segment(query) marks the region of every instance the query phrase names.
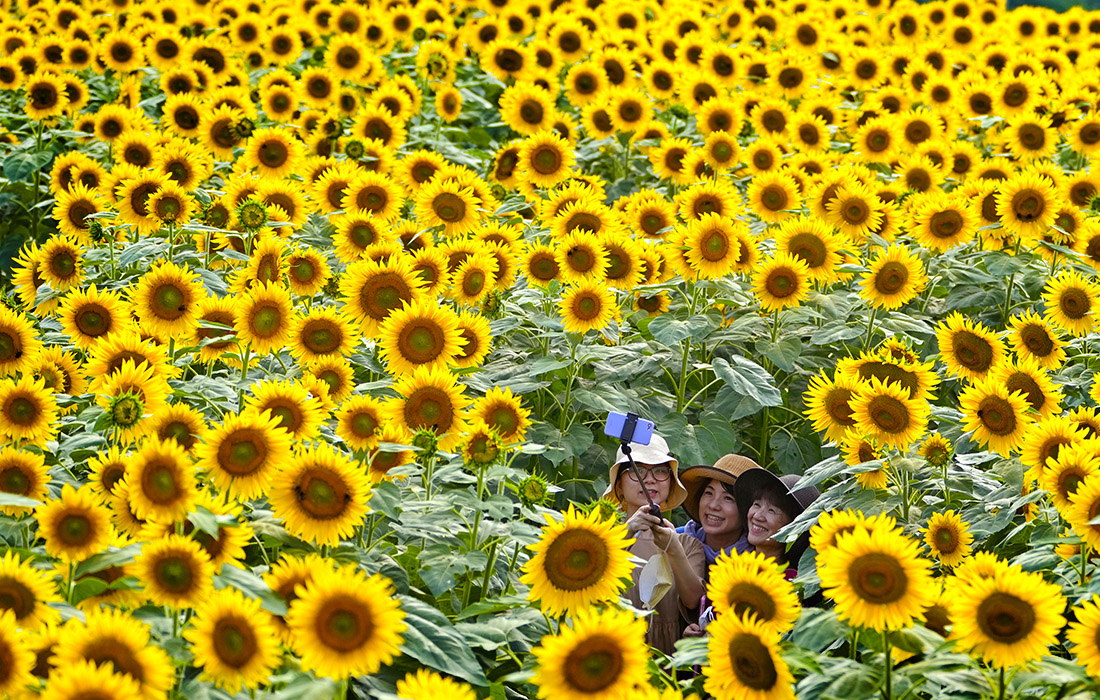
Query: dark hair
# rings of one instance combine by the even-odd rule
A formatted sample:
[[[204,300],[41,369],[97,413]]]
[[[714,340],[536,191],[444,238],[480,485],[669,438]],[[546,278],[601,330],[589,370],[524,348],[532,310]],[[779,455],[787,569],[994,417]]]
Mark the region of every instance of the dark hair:
[[[721,484],[727,493],[734,498],[734,502],[737,503],[734,485],[716,478],[712,478],[695,491],[693,503],[695,512],[699,515],[699,524],[702,525],[701,500],[703,495],[710,484],[715,482]],[[746,515],[738,506],[737,513],[737,526],[740,528],[743,536],[746,525]]]
[[[771,504],[779,508],[793,521],[799,513],[798,504],[785,488],[779,482],[770,482],[761,486],[752,496],[752,501],[762,498]]]
[[[694,495],[693,504],[696,512],[699,512],[701,505],[701,499],[707,487],[710,483],[716,482],[720,483],[728,494],[736,500],[735,495],[735,488],[734,484],[727,483],[716,478],[711,478],[703,486],[698,489]],[[743,514],[740,514],[740,508],[739,513],[743,520]]]

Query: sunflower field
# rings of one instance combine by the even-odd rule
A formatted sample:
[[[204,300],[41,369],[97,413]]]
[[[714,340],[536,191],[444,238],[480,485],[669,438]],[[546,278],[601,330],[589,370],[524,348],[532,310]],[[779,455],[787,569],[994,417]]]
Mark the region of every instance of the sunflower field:
[[[0,696],[20,700],[319,700],[323,698],[546,700],[1096,698],[1100,688],[1100,380],[1100,34],[1100,13],[1005,7],[999,0],[646,0],[632,4],[596,0],[8,0],[0,31]],[[719,614],[705,637],[681,640],[671,657],[646,647],[646,614],[622,599],[634,565],[620,512],[601,495],[617,444],[601,430],[607,411],[631,411],[653,420],[684,467],[739,452],[824,494],[780,535],[811,540],[793,581],[763,555],[723,556],[711,571],[708,594]]]

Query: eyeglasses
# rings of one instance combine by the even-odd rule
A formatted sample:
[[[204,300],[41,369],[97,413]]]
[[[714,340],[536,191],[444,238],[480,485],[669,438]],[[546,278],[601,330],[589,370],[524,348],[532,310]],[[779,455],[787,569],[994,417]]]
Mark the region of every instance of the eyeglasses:
[[[624,465],[630,480],[637,482],[639,473],[643,482],[647,476],[652,475],[656,481],[666,481],[671,477],[672,469],[668,466],[658,466],[647,468],[639,466],[637,472],[628,465]]]

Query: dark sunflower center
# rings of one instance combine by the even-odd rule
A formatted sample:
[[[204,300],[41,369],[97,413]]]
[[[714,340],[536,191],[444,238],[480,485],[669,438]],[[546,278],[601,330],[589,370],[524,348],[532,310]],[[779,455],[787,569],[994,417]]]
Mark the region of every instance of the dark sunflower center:
[[[241,668],[250,661],[257,652],[257,641],[253,630],[248,621],[234,616],[227,616],[216,623],[212,636],[215,652],[221,662],[233,668]]]
[[[1059,297],[1058,304],[1061,313],[1071,320],[1078,320],[1084,318],[1091,310],[1091,301],[1086,291],[1079,288],[1070,288],[1064,290]]]
[[[1012,434],[1017,429],[1017,419],[1012,406],[1008,401],[997,396],[991,396],[984,398],[980,403],[977,415],[984,426],[992,435],[1003,436]]]
[[[303,326],[300,337],[301,342],[310,352],[320,355],[331,354],[337,351],[342,343],[343,335],[339,326],[328,319],[312,319]]]
[[[437,359],[444,349],[445,341],[443,330],[435,323],[423,320],[410,324],[403,328],[398,338],[398,346],[402,355],[411,362],[415,364],[430,363]]]
[[[943,554],[950,554],[956,551],[959,545],[959,539],[956,533],[952,528],[946,527],[940,527],[934,534],[933,539],[936,545],[936,549]]]
[[[888,261],[880,270],[876,276],[874,282],[875,289],[881,294],[886,295],[896,294],[906,288],[909,280],[909,271],[907,267],[900,262],[892,261]]]
[[[1036,614],[1031,604],[1011,594],[995,591],[980,603],[977,613],[977,621],[984,635],[998,643],[1009,644],[1020,641],[1029,635],[1034,628],[1036,621]]]
[[[874,605],[883,605],[895,602],[905,595],[908,585],[908,578],[902,566],[895,557],[879,552],[874,552],[857,557],[849,566],[848,576],[851,587],[860,598]]]
[[[728,647],[728,652],[733,672],[741,684],[756,691],[767,691],[774,687],[778,680],[778,674],[770,651],[756,635],[745,633],[732,635]]]
[[[1044,358],[1050,355],[1054,350],[1054,344],[1049,334],[1043,326],[1034,324],[1030,324],[1021,328],[1019,332],[1023,345],[1034,355],[1040,358]]]
[[[754,583],[745,581],[730,587],[727,593],[727,600],[731,610],[739,617],[743,617],[751,613],[761,620],[765,621],[772,620],[777,613],[776,602],[770,593]]]
[[[710,230],[703,238],[701,242],[701,253],[704,259],[710,262],[714,262],[724,260],[731,251],[730,240],[724,231],[720,230]]]
[[[172,593],[181,594],[188,592],[195,584],[195,573],[192,569],[192,562],[190,558],[184,555],[168,555],[159,560],[155,567],[155,575],[158,586]]]
[[[548,579],[555,588],[566,591],[576,591],[583,590],[599,582],[603,577],[609,562],[609,555],[606,544],[599,536],[589,531],[580,529],[572,529],[559,534],[547,549],[544,567],[544,571]]]
[[[782,299],[792,295],[799,291],[800,283],[797,273],[792,270],[785,268],[781,268],[772,272],[768,277],[765,283],[766,290],[771,296]]]
[[[467,206],[465,201],[458,195],[451,193],[443,193],[434,198],[432,205],[432,209],[438,218],[447,223],[452,223],[465,219]]]
[[[374,625],[370,610],[361,601],[348,596],[337,596],[325,603],[317,615],[315,625],[315,632],[322,643],[327,647],[341,653],[347,653],[361,648],[369,642],[374,632]]]
[[[323,520],[336,518],[344,513],[351,498],[348,486],[340,476],[327,470],[319,468],[310,468],[302,474],[295,489],[298,496],[298,507],[312,518]]]
[[[532,167],[541,174],[546,175],[558,173],[562,166],[562,157],[558,149],[552,146],[542,146],[537,149],[531,157]]]
[[[911,419],[907,406],[899,400],[891,396],[880,395],[872,398],[868,405],[868,414],[870,418],[880,430],[892,434],[901,433],[908,429]]]
[[[219,446],[218,453],[218,463],[220,468],[234,477],[244,477],[252,474],[262,467],[266,460],[268,453],[267,442],[262,432],[251,428],[243,428],[235,431],[226,437]]]
[[[564,668],[565,682],[575,690],[587,694],[596,694],[614,684],[618,679],[622,670],[623,662],[622,650],[618,642],[610,637],[598,634],[578,643],[565,659]]]
[[[986,372],[991,365],[994,357],[994,349],[988,340],[969,331],[961,330],[956,333],[953,342],[955,359],[963,366],[979,374]]]
[[[1020,221],[1029,222],[1037,220],[1043,213],[1046,207],[1045,200],[1043,196],[1039,193],[1029,189],[1025,189],[1015,194],[1011,202],[1011,209],[1014,214]]]
[[[932,235],[938,238],[950,238],[958,234],[962,229],[964,225],[964,220],[962,215],[958,211],[952,210],[936,212],[931,218],[929,224],[929,230]]]
[[[186,310],[187,293],[177,285],[169,283],[164,283],[157,286],[153,293],[151,308],[156,316],[165,320],[174,320],[183,316]]]
[[[421,428],[432,429],[438,434],[443,434],[450,428],[454,420],[454,408],[450,397],[444,390],[430,386],[415,390],[406,402],[404,413],[406,424],[414,431]]]

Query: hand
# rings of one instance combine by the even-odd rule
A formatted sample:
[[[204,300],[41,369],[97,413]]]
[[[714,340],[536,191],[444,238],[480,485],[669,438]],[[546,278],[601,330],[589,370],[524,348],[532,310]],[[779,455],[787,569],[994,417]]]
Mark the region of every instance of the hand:
[[[683,633],[683,637],[688,638],[701,637],[705,636],[704,630],[696,623],[692,623],[686,627]]]
[[[661,520],[659,524],[656,524],[651,527],[654,543],[660,550],[667,551],[672,539],[676,534],[675,529],[672,523],[666,520]]]
[[[627,529],[630,536],[634,536],[639,532],[646,530],[653,530],[660,527],[664,521],[660,518],[653,515],[649,512],[648,508],[638,508],[635,512],[626,522]]]

